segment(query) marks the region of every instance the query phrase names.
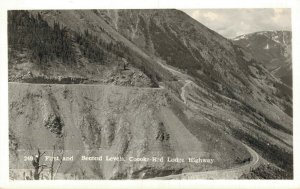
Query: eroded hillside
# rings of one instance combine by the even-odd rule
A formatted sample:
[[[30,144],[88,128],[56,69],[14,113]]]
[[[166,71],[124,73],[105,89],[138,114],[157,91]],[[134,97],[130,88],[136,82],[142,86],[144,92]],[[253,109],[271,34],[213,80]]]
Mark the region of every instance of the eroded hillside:
[[[42,148],[49,149],[54,145],[65,150],[77,150],[85,153],[97,149],[97,153],[110,153],[116,156],[168,156],[172,157],[189,156],[199,156],[203,153],[216,160],[212,165],[183,163],[182,164],[115,162],[111,164],[99,163],[80,164],[76,160],[72,166],[64,165],[63,174],[79,174],[81,178],[147,178],[195,171],[222,170],[247,164],[253,157],[242,143],[244,143],[259,154],[259,160],[286,173],[288,178],[292,176],[293,163],[292,140],[292,91],[261,65],[250,53],[202,25],[182,12],[174,10],[60,10],[58,11],[30,11],[30,15],[40,17],[46,21],[51,28],[55,22],[65,27],[71,36],[80,36],[84,39],[71,41],[78,53],[75,62],[78,67],[64,64],[57,58],[42,65],[30,60],[30,51],[26,49],[27,54],[18,49],[12,47],[9,65],[12,81],[35,83],[53,83],[49,85],[39,84],[25,84],[11,83],[9,91],[11,155],[11,166],[24,166],[18,164],[18,150]],[[103,64],[93,63],[80,47],[81,42],[92,38],[99,39],[95,44],[100,46],[108,57]],[[119,44],[118,51],[108,51],[105,44]],[[73,79],[58,80],[66,75]],[[72,77],[77,72],[81,77]],[[21,74],[30,71],[29,76]],[[69,85],[65,83],[77,83],[77,85]],[[137,77],[137,82],[130,82]],[[43,69],[45,74],[40,77]],[[18,72],[21,76],[16,78]]]
[[[122,178],[145,178],[169,175],[184,172],[222,169],[238,165],[245,160],[251,157],[246,149],[239,143],[222,133],[207,120],[193,110],[187,109],[178,116],[177,106],[184,106],[181,101],[163,89],[145,89],[98,85],[43,85],[10,83],[10,130],[11,140],[15,137],[17,145],[14,149],[11,143],[12,159],[10,165],[11,169],[22,168],[31,168],[31,162],[23,162],[22,150],[26,149],[34,151],[37,147],[43,150],[51,150],[53,146],[70,154],[78,155],[73,163],[64,163],[61,171],[70,174],[75,173],[79,174],[81,169],[86,171],[86,179],[95,178],[113,179]],[[133,157],[166,157],[174,158],[203,157],[215,159],[212,165],[187,163],[176,163],[128,162],[81,162],[81,155],[87,155],[92,156],[97,154],[128,158]],[[195,128],[201,132],[195,136]]]

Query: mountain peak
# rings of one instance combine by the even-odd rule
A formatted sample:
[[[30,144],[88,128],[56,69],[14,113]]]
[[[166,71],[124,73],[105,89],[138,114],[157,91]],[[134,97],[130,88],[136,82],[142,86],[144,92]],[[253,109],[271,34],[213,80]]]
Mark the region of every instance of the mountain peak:
[[[259,31],[261,32],[256,32],[236,37],[233,40],[235,43],[247,49],[263,63],[267,68],[271,72],[289,86],[292,86],[292,74],[291,65],[292,65],[291,61],[292,35],[291,31]]]

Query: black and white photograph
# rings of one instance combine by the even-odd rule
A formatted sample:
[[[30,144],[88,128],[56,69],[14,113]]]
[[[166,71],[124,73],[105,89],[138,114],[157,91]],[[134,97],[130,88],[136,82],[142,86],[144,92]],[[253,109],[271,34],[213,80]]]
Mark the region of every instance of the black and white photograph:
[[[138,8],[113,9],[97,7],[90,9],[73,8],[63,9],[44,8],[38,9],[6,9],[7,46],[7,73],[7,129],[6,133],[8,141],[8,177],[9,181],[50,180],[140,180],[154,181],[163,180],[295,180],[294,135],[293,112],[293,87],[298,84],[293,80],[294,54],[292,8],[284,7],[268,8]]]

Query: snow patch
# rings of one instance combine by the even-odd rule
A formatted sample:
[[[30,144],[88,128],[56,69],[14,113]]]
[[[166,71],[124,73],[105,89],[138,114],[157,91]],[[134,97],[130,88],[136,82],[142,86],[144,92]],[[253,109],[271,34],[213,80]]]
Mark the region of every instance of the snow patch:
[[[266,47],[263,48],[267,50],[269,49],[269,44],[267,44]]]
[[[243,35],[239,36],[233,39],[235,41],[243,39],[246,39],[247,38],[246,35]]]
[[[276,35],[277,36],[272,36],[272,40],[277,43],[281,44],[281,42],[277,39],[280,38]]]

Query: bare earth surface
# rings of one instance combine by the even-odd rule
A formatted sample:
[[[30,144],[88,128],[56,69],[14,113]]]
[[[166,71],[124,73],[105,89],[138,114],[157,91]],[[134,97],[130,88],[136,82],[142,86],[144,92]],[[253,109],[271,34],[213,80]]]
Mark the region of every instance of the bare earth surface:
[[[170,180],[174,179],[178,180],[183,179],[236,179],[240,178],[243,174],[248,173],[256,168],[260,165],[260,156],[252,149],[248,146],[244,144],[244,145],[252,156],[252,158],[250,162],[244,165],[222,170],[207,171],[199,172],[195,172],[185,173],[177,175],[173,175],[162,177],[157,177],[152,179],[159,179],[166,180],[170,179]]]

